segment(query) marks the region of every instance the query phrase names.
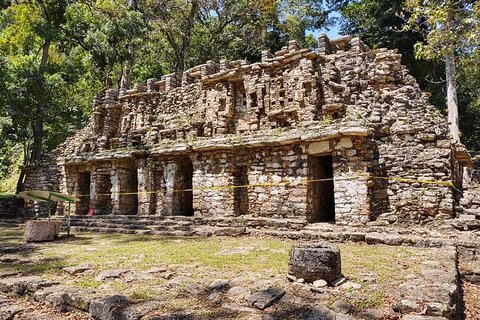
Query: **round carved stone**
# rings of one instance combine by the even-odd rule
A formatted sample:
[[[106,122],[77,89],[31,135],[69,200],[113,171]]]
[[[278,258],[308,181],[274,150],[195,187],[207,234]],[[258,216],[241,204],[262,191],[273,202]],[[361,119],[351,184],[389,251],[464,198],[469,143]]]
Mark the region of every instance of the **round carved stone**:
[[[36,220],[28,220],[25,225],[24,235],[27,242],[51,241],[58,238],[60,226],[60,222],[56,221]]]
[[[330,282],[341,276],[341,260],[339,248],[330,245],[326,243],[322,243],[316,242],[296,245],[291,249],[288,274],[297,278],[302,278],[307,282],[312,282],[321,279]]]

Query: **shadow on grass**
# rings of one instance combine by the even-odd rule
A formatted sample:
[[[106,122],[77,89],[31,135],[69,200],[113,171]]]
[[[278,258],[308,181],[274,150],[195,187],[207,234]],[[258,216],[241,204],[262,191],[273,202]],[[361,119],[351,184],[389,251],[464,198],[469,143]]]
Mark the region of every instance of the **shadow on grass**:
[[[161,314],[162,315],[154,315],[148,318],[151,320],[196,320],[219,319],[236,319],[239,314],[233,311],[224,309],[203,309],[199,314],[195,314],[190,312],[186,312],[182,310],[178,310],[174,312]]]
[[[17,272],[23,275],[40,275],[46,273],[50,273],[59,271],[66,265],[66,261],[60,257],[48,257],[39,259],[36,253],[45,248],[44,243],[36,242],[26,243],[23,236],[23,227],[0,227],[0,272]],[[82,237],[76,238],[63,238],[47,243],[50,245],[61,244],[65,242],[80,243],[89,243],[90,237]]]
[[[286,320],[311,319],[326,320],[335,319],[334,315],[325,309],[319,309],[308,306],[284,305],[281,308],[274,311],[268,313],[269,319],[276,320]]]
[[[54,273],[60,270],[67,265],[63,258],[55,257],[32,261],[13,261],[9,263],[0,263],[0,271],[15,272],[21,273],[21,274],[26,276],[41,275],[47,273]]]
[[[121,235],[124,237],[118,237],[117,239],[113,238],[117,244],[136,242],[146,242],[154,240],[155,241],[179,241],[179,240],[183,241],[196,240],[201,241],[209,238],[204,237],[184,236],[172,236],[152,235]]]

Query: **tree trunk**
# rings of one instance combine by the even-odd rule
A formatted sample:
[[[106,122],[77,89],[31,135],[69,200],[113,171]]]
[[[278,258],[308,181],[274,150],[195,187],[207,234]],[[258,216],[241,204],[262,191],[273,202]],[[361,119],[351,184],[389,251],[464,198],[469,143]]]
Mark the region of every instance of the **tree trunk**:
[[[30,159],[32,163],[40,159],[42,155],[43,133],[43,103],[39,103],[35,109],[33,116],[34,117],[32,125],[33,140],[32,147],[32,154]]]
[[[44,74],[48,61],[49,48],[51,43],[50,36],[46,35],[42,48],[42,55],[38,71],[38,84],[41,88],[39,96],[37,97],[37,104],[34,111],[32,122],[33,141],[32,148],[32,152],[30,160],[33,163],[41,158],[43,142],[44,111],[45,105],[44,98],[45,100],[45,81]],[[43,17],[47,25],[50,26],[50,22],[46,8],[44,4],[43,0],[37,0],[38,3],[41,9]]]
[[[450,127],[450,131],[453,139],[456,142],[460,142],[459,118],[458,113],[458,107],[457,90],[455,78],[455,64],[453,55],[447,55],[445,60],[446,66],[447,95],[448,119]]]
[[[16,192],[17,194],[22,191],[23,191],[24,187],[25,170],[22,166],[20,173],[20,174],[17,181],[16,188]]]

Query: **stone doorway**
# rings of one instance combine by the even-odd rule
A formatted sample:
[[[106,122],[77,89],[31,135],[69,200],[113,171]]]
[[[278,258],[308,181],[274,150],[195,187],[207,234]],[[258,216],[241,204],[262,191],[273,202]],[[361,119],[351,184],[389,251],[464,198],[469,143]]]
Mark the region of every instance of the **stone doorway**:
[[[237,216],[244,215],[248,214],[248,201],[249,203],[248,194],[248,187],[237,187],[233,189],[234,191],[234,215]],[[239,166],[241,167],[236,167],[233,176],[233,186],[243,186],[248,185],[248,174],[246,166]]]
[[[131,167],[122,169],[118,169],[121,181],[119,201],[119,214],[126,215],[134,215],[138,213],[138,182],[137,169],[132,163]]]
[[[193,178],[193,165],[191,159],[186,159],[181,161],[176,164],[176,170],[174,186],[173,197],[172,215],[190,216],[194,216],[193,203],[193,191],[191,190],[193,186],[192,180]]]
[[[307,190],[307,220],[312,223],[319,222],[335,222],[334,184],[333,179],[333,160],[332,155],[325,155],[321,156],[309,156],[308,161],[308,180],[318,180],[327,179],[323,181],[319,181],[309,182]]]
[[[85,215],[88,213],[90,200],[90,191],[91,177],[90,172],[81,172],[78,174],[77,187],[77,195],[80,201],[76,203],[76,207],[75,214],[80,215]]]
[[[108,174],[98,174],[96,178],[95,187],[96,192],[95,197],[96,198],[95,203],[95,214],[98,215],[107,214],[111,214],[112,210],[112,195],[111,197],[112,187],[111,176]]]

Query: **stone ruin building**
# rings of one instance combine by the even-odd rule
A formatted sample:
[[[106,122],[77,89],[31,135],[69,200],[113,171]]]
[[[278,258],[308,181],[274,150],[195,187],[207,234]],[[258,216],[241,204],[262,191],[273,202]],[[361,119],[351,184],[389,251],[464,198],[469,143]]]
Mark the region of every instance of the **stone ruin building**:
[[[339,224],[364,224],[371,221],[415,223],[456,217],[455,208],[459,201],[463,168],[470,165],[470,159],[463,146],[452,141],[445,117],[428,102],[428,94],[421,91],[415,80],[401,63],[401,55],[394,50],[380,49],[371,50],[357,38],[347,37],[331,40],[325,35],[320,35],[318,50],[302,49],[295,40],[274,54],[264,51],[260,62],[250,63],[244,60],[208,62],[185,71],[182,75],[168,74],[128,90],[108,90],[103,97],[95,99],[91,118],[87,126],[70,138],[35,167],[26,168],[26,189],[54,190],[79,196],[81,201],[71,208],[74,214],[83,215],[93,211],[95,215],[222,216],[240,216],[305,219],[309,222],[334,221]],[[66,209],[58,206],[57,211],[61,213]]]

